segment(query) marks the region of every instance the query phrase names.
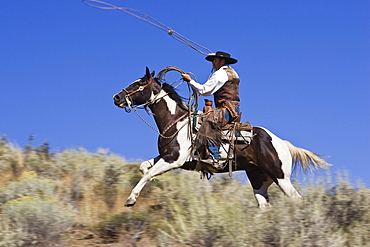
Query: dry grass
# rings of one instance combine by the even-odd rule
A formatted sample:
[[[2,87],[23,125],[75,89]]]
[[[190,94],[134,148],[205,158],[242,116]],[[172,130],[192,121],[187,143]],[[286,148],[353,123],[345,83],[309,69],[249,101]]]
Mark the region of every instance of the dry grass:
[[[361,185],[352,186],[347,177],[340,173],[334,183],[330,177],[314,178],[304,186],[298,183],[294,185],[305,195],[302,199],[294,201],[284,196],[276,186],[271,186],[270,193],[273,208],[265,211],[258,209],[249,184],[240,184],[238,180],[222,176],[215,176],[209,181],[199,179],[199,173],[184,171],[173,171],[163,175],[147,184],[134,208],[123,208],[124,203],[132,188],[140,176],[138,165],[127,163],[124,159],[105,150],[99,150],[94,154],[83,149],[77,150],[68,150],[52,154],[45,148],[34,148],[29,146],[24,151],[3,140],[0,144],[0,210],[0,246],[175,246],[352,246],[370,246],[370,190]]]

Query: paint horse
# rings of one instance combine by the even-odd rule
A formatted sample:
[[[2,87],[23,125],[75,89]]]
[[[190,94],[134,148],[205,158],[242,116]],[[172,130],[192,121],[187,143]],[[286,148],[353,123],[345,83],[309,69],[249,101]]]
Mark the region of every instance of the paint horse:
[[[125,206],[133,206],[146,183],[156,176],[176,168],[191,170],[196,170],[199,164],[193,157],[191,148],[193,137],[189,130],[193,125],[188,108],[171,85],[160,82],[158,78],[154,78],[154,72],[150,73],[147,67],[145,76],[135,81],[113,97],[115,105],[127,110],[128,107],[139,106],[149,107],[152,112],[160,134],[158,141],[159,154],[156,158],[143,162],[140,167],[143,174],[142,178],[133,189],[126,202]],[[310,151],[296,147],[286,140],[282,140],[266,129],[261,127],[253,127],[253,138],[250,144],[235,145],[236,164],[232,166],[233,171],[244,169],[252,186],[255,198],[260,208],[269,207],[268,187],[274,182],[289,198],[297,198],[302,197],[293,186],[290,179],[293,166],[300,165],[304,171],[320,168],[326,169],[330,165],[318,155]],[[223,170],[213,170],[213,172],[229,172],[226,166]]]

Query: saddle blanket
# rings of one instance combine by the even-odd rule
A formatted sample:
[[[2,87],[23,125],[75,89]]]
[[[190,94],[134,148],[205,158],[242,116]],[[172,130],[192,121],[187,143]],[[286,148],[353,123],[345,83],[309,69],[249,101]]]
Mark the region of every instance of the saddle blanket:
[[[236,139],[235,139],[237,144],[250,144],[252,140],[253,136],[253,131],[251,130],[240,130],[242,131],[237,131],[237,133],[235,135]],[[229,142],[230,140],[230,133],[227,133],[230,131],[223,131],[223,139],[222,137],[223,142]]]

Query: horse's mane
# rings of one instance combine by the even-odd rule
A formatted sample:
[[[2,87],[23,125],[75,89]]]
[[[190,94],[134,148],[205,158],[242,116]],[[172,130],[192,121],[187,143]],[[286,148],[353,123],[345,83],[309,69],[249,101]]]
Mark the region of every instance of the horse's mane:
[[[183,99],[176,91],[173,86],[170,85],[166,83],[163,83],[162,85],[162,89],[167,93],[169,97],[175,101],[179,107],[186,111],[189,111],[190,106],[186,104],[183,100]]]

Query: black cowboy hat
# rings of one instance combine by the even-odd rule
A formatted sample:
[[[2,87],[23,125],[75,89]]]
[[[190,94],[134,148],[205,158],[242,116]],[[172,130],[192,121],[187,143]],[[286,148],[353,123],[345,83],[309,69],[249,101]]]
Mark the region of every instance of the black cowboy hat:
[[[208,54],[208,55],[205,59],[212,62],[216,57],[223,59],[226,61],[226,64],[234,64],[238,62],[239,61],[235,59],[230,57],[230,54],[229,54],[225,52],[217,51],[216,53]]]

